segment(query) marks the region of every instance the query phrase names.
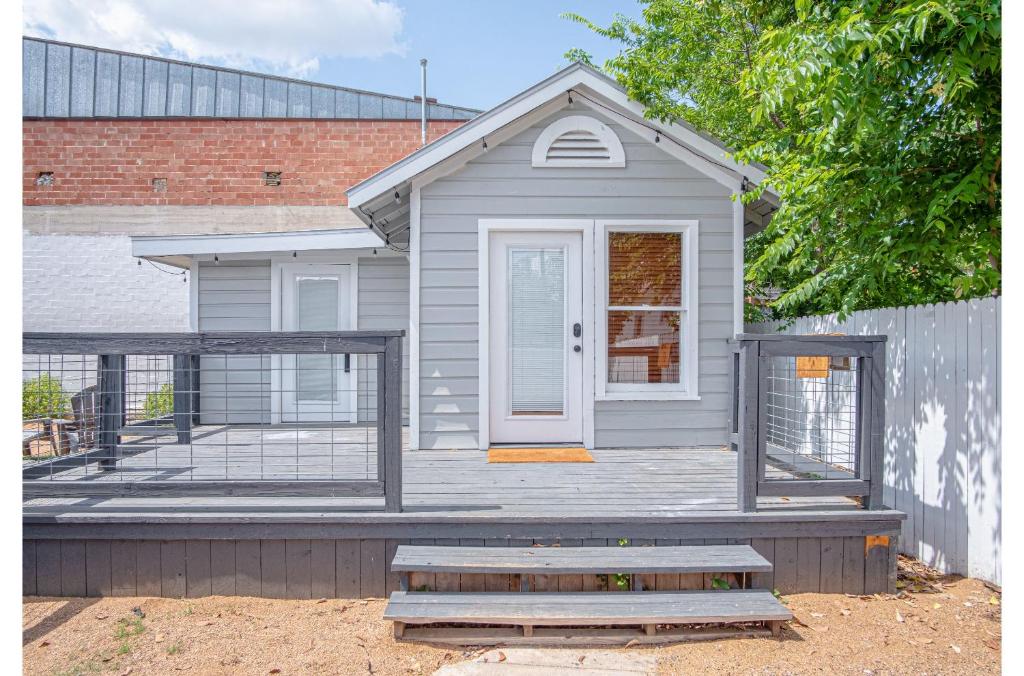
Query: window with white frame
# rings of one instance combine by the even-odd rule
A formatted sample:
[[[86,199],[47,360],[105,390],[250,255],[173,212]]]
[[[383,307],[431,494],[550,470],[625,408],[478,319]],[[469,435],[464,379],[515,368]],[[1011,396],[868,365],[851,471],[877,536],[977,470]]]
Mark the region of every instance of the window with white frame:
[[[598,296],[604,303],[598,318],[598,396],[617,399],[666,399],[695,398],[697,394],[696,366],[697,356],[696,291],[697,285],[696,222],[690,221],[646,223],[611,222],[600,224],[598,241],[601,279],[604,293]]]

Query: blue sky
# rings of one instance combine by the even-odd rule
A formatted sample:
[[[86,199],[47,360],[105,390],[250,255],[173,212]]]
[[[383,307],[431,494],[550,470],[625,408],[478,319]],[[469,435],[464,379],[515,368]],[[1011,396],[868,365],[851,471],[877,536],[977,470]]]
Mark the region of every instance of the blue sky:
[[[641,7],[633,0],[262,0],[202,0],[201,4],[179,0],[25,0],[23,30],[26,35],[271,73],[406,96],[419,94],[419,58],[429,59],[428,95],[450,104],[487,109],[565,66],[563,55],[571,47],[585,48],[600,63],[617,52],[617,45],[560,16],[565,11],[577,12],[605,26],[617,12],[638,18]]]
[[[592,54],[598,64],[617,52],[617,46],[581,25],[559,17],[562,12],[571,11],[586,16],[600,25],[606,25],[616,12],[639,17],[639,5],[629,0],[519,0],[504,2],[485,0],[405,0],[400,3],[406,12],[403,34],[409,49],[405,56],[390,55],[374,59],[333,59],[322,63],[319,77],[338,84],[413,96],[419,92],[419,58],[428,57],[428,94],[443,102],[484,109],[490,108],[549,75],[566,64],[562,56],[570,47],[582,47]]]

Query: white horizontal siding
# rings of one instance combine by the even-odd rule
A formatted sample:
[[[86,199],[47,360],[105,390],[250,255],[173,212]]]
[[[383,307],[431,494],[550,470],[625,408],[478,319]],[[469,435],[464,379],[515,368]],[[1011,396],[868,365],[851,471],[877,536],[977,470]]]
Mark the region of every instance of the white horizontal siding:
[[[575,105],[495,147],[454,174],[427,185],[421,190],[420,395],[421,448],[478,447],[479,396],[478,291],[477,237],[479,218],[582,218],[695,219],[699,221],[699,315],[700,401],[672,402],[597,402],[595,409],[595,442],[600,447],[718,445],[725,444],[730,388],[726,340],[732,336],[732,204],[725,188],[610,120],[606,120],[622,140],[627,160],[625,168],[532,168],[531,151],[534,140],[554,118],[577,113],[594,114]]]

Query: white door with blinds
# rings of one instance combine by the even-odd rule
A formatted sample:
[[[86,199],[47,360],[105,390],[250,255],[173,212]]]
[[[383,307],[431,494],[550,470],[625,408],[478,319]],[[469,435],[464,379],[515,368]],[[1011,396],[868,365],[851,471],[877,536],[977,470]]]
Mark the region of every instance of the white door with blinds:
[[[521,443],[530,444],[583,442],[583,409],[582,400],[583,370],[582,233],[568,232],[491,232],[489,251],[489,323],[490,441],[494,443]]]
[[[311,354],[281,356],[281,422],[355,422],[354,394],[356,383],[354,376],[355,356]],[[282,266],[282,327],[284,331],[335,331],[351,329],[350,296],[351,270],[349,265],[296,265]]]

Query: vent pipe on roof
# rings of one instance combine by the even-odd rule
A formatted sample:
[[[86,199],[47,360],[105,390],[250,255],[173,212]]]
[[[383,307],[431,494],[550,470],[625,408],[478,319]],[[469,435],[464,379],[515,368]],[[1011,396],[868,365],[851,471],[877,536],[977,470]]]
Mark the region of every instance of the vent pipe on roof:
[[[427,59],[421,58],[420,62],[421,68],[421,144],[426,146],[427,140]]]

